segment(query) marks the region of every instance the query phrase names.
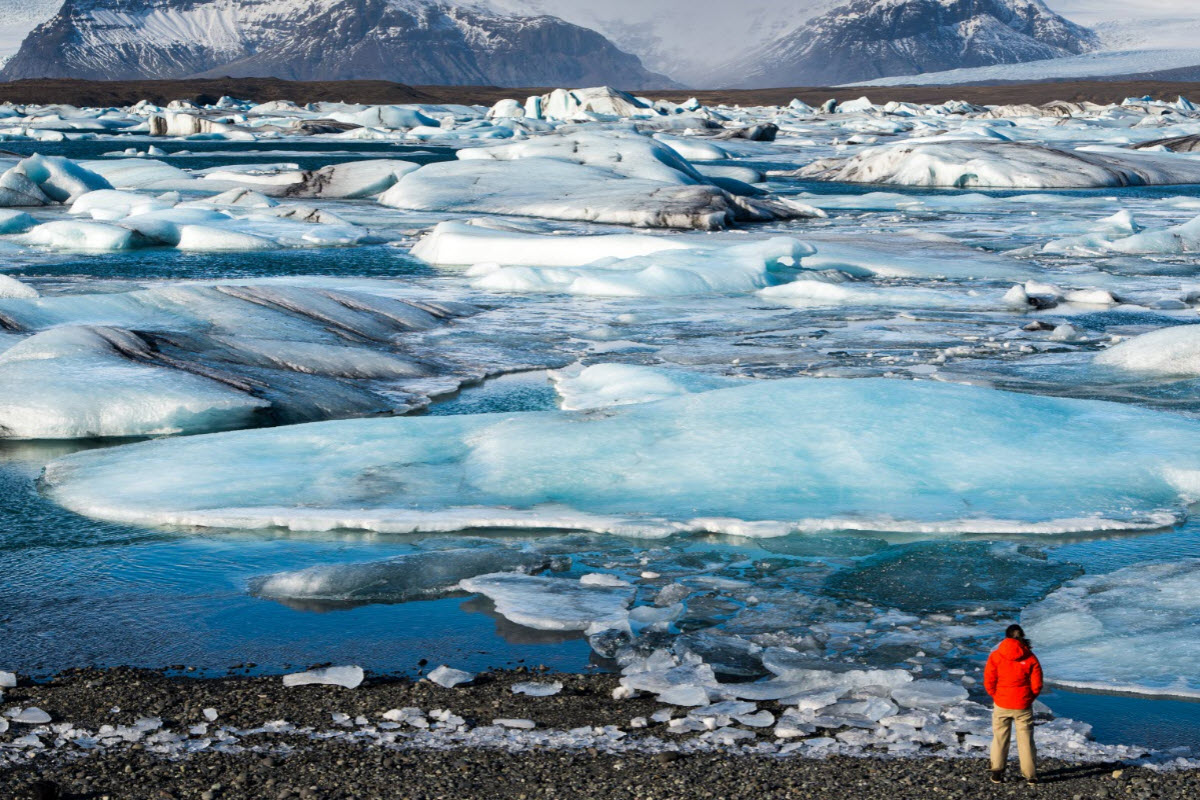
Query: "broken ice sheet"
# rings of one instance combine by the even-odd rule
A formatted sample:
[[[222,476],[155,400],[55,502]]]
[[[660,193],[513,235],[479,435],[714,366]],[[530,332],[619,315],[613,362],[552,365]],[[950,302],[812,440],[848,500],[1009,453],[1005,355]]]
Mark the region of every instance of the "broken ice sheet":
[[[631,587],[587,585],[566,577],[547,577],[508,573],[495,573],[466,579],[459,584],[463,590],[484,595],[494,602],[497,612],[513,622],[533,629],[559,631],[584,631],[626,627],[628,623],[628,607],[634,594]]]
[[[1156,696],[1200,697],[1200,616],[1195,598],[1200,587],[1200,559],[1188,558],[1168,562],[1133,565],[1105,574],[1086,575],[1069,583],[1023,611],[1021,618],[1052,683],[1070,687],[1100,689]]]
[[[1083,572],[1078,566],[1050,560],[1034,548],[976,542],[922,542],[888,547],[831,576],[826,587],[832,593],[914,613],[968,611],[983,607],[996,612],[1018,610],[1043,597],[1058,586]]]

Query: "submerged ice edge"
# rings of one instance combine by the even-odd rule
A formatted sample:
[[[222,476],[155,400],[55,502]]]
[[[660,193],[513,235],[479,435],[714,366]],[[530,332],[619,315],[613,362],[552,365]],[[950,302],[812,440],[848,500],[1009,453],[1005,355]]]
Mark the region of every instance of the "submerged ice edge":
[[[1167,510],[1124,519],[1101,516],[1083,516],[1034,522],[972,517],[934,522],[883,517],[857,517],[849,516],[779,521],[705,517],[676,522],[665,518],[602,515],[551,507],[525,509],[454,507],[432,511],[390,509],[375,513],[365,509],[220,508],[156,512],[127,507],[77,503],[50,490],[49,496],[71,511],[106,521],[137,525],[259,530],[276,529],[304,532],[344,530],[394,534],[439,533],[505,528],[534,531],[578,530],[627,537],[653,539],[683,534],[723,534],[748,538],[776,538],[795,533],[905,533],[953,536],[964,534],[1020,535],[1025,534],[1050,535],[1082,533],[1154,531],[1178,526],[1186,519],[1186,512]]]

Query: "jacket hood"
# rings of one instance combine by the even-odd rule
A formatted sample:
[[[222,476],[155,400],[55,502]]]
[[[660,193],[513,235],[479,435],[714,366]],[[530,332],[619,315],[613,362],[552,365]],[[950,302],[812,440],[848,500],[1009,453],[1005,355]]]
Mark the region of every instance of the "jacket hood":
[[[1028,646],[1022,641],[1014,638],[1006,638],[1000,644],[996,650],[1000,657],[1010,660],[1017,661],[1029,656],[1033,653]]]

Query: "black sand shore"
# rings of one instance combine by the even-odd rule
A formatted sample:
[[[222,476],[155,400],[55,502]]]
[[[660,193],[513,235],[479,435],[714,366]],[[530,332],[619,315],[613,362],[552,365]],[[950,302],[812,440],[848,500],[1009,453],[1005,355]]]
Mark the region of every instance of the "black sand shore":
[[[241,798],[455,798],[608,798],[836,798],[840,800],[1003,797],[1180,799],[1200,797],[1200,773],[1158,772],[1119,764],[1043,762],[1043,782],[1035,788],[1013,779],[997,787],[987,782],[986,762],[977,758],[832,757],[823,759],[717,752],[614,752],[601,748],[511,750],[446,744],[445,749],[381,746],[369,739],[250,733],[237,740],[239,752],[202,751],[168,760],[140,741],[104,746],[84,756],[79,748],[47,749],[0,770],[0,798],[99,798],[142,800]],[[370,679],[353,690],[330,686],[284,687],[278,677],[187,678],[141,670],[72,670],[48,682],[6,689],[2,708],[37,706],[58,722],[95,731],[103,725],[128,726],[149,715],[161,719],[165,730],[206,724],[248,729],[276,719],[319,731],[338,730],[333,714],[346,715],[341,725],[350,731],[358,714],[377,720],[390,708],[449,709],[472,725],[488,725],[496,718],[531,719],[542,729],[567,730],[584,726],[617,726],[627,733],[626,744],[638,737],[665,737],[661,723],[631,730],[631,717],[648,716],[661,706],[650,697],[612,701],[615,675],[541,675],[518,672],[492,672],[473,685],[449,688],[401,679]],[[562,682],[563,692],[549,698],[513,695],[513,682],[530,680]],[[9,748],[32,727],[14,723],[0,738],[0,747]],[[759,731],[759,741],[772,741],[770,727]],[[205,720],[205,709],[217,710],[219,721]]]

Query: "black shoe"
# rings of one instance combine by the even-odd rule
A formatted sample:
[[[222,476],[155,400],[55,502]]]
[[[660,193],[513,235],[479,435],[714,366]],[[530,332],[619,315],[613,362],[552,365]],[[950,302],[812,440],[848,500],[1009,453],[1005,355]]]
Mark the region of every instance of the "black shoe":
[[[1027,786],[1033,787],[1038,786],[1039,782],[1038,778],[1034,777],[1035,778],[1030,778],[1026,779]]]
[[[995,784],[1000,784],[1004,782],[1003,776],[1003,772],[999,771],[990,771],[990,781]]]

